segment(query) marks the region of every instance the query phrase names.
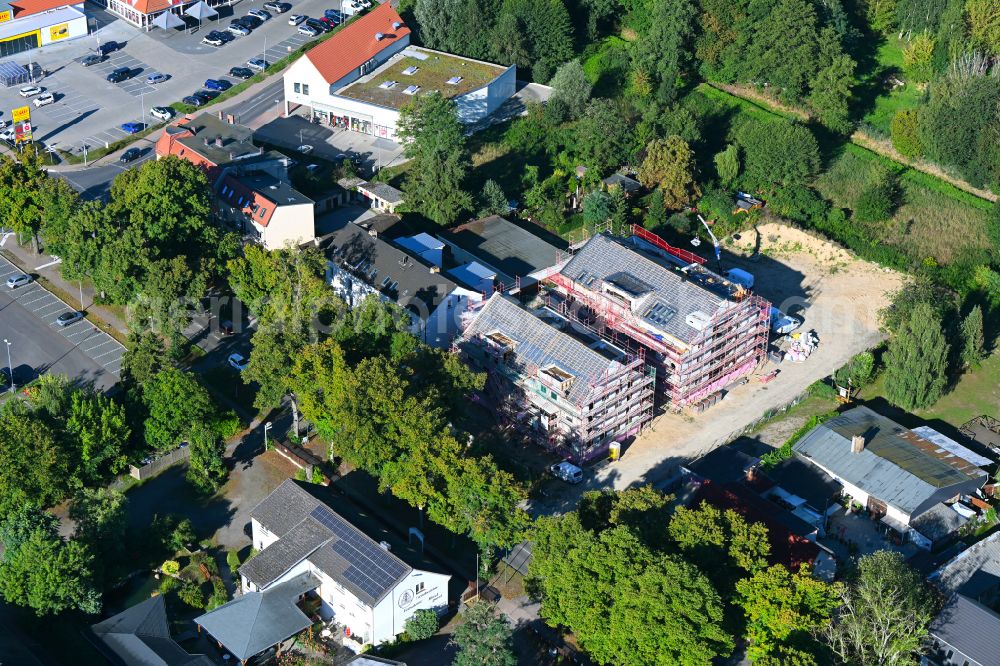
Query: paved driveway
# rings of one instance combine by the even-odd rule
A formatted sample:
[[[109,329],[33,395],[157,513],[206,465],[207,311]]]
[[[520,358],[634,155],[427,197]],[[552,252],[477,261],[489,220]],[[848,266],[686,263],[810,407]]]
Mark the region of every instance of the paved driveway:
[[[15,368],[28,364],[38,375],[47,372],[65,374],[72,379],[94,384],[98,388],[108,388],[118,381],[124,348],[120,343],[85,319],[65,327],[58,326],[55,321],[60,314],[74,309],[35,282],[12,291],[5,286],[6,279],[20,270],[4,258],[0,258],[0,337],[11,341],[12,364]]]

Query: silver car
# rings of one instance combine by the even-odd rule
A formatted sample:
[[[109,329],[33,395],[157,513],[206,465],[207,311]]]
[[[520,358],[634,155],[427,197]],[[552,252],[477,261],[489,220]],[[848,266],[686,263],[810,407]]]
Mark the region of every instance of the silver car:
[[[84,317],[84,313],[79,311],[72,311],[61,314],[55,321],[56,324],[61,327],[69,326]]]
[[[26,285],[32,282],[33,280],[32,276],[25,274],[19,274],[11,276],[7,279],[6,284],[8,288],[13,289]]]
[[[167,81],[169,77],[162,73],[153,73],[148,76],[146,80],[147,84],[154,85]]]

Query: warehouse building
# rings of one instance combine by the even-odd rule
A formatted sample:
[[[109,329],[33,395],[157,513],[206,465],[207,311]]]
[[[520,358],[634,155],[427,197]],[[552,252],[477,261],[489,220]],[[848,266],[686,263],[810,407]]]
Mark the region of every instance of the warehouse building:
[[[12,56],[41,47],[88,35],[88,20],[83,10],[84,2],[68,2],[64,0],[11,0],[7,2],[0,2],[0,58]]]

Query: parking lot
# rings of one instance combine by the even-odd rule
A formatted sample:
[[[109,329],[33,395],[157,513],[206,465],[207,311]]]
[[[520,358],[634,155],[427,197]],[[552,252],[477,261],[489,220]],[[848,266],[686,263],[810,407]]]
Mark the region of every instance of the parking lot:
[[[18,274],[22,271],[5,259],[0,259],[0,338],[11,341],[11,364],[16,369],[28,366],[32,375],[50,373],[65,374],[71,379],[103,389],[108,388],[118,382],[124,346],[84,318],[63,328],[56,323],[57,316],[76,309],[54,295],[36,282],[11,290],[6,287],[6,280],[12,275]],[[3,357],[1,365],[6,365],[7,359]],[[27,373],[27,368],[15,374]]]
[[[202,39],[212,30],[225,30],[231,20],[260,5],[240,2],[231,7],[219,7],[220,18],[204,21],[200,28],[194,22],[186,28],[167,31],[158,28],[146,33],[89,4],[88,12],[97,15],[101,28],[97,34],[10,58],[17,63],[37,62],[46,74],[34,83],[56,96],[53,104],[31,109],[36,138],[56,148],[82,154],[84,150],[103,146],[128,136],[121,126],[126,123],[159,124],[148,113],[153,106],[168,106],[202,88],[206,78],[227,79],[234,84],[240,82],[227,76],[230,67],[245,65],[249,59],[263,57],[270,63],[276,62],[312,38],[297,33],[297,27],[288,24],[288,16],[293,13],[322,17],[324,9],[338,7],[337,0],[303,0],[293,3],[292,11],[276,15],[247,36],[237,38],[220,48],[203,44]],[[17,95],[19,86],[0,89],[0,119],[9,119],[9,110],[31,102]],[[123,48],[110,54],[99,64],[84,66],[81,60],[109,40],[123,44]],[[117,84],[106,81],[107,74],[120,67],[130,68],[132,78]],[[167,80],[154,86],[146,83],[146,78],[153,72],[167,74]]]

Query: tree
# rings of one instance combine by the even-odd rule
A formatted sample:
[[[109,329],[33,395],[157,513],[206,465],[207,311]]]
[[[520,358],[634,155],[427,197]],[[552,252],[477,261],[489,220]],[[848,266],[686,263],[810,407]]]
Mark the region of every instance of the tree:
[[[815,138],[807,127],[785,120],[767,121],[752,119],[746,121],[736,129],[735,137],[743,159],[744,172],[742,179],[746,187],[753,189],[769,189],[777,185],[789,186],[808,185],[818,172],[820,167],[819,148]]]
[[[0,226],[11,230],[16,233],[19,239],[29,235],[37,252],[38,250],[38,235],[43,219],[42,197],[43,181],[48,178],[38,148],[28,147],[18,153],[17,159],[5,155],[0,161]]]
[[[896,23],[896,14],[897,0],[866,0],[865,4],[865,15],[869,25],[874,32],[885,34],[889,34],[894,30]]]
[[[966,0],[965,9],[969,35],[978,47],[995,55],[1000,54],[1000,7],[993,0]]]
[[[890,341],[886,355],[886,396],[893,404],[908,410],[920,409],[930,406],[939,398],[946,383],[947,362],[949,346],[943,334],[941,321],[929,304],[921,302],[913,307],[910,317]]]
[[[749,523],[732,509],[721,511],[707,502],[694,509],[679,507],[670,520],[667,531],[670,539],[683,554],[710,577],[722,593],[727,595],[737,579],[748,573],[752,574],[766,566],[771,549],[765,525],[761,523]]]
[[[196,487],[203,492],[210,493],[215,491],[226,481],[227,471],[224,461],[225,444],[211,427],[204,423],[197,423],[193,428],[190,434],[190,456],[186,478]]]
[[[695,3],[690,0],[652,0],[643,8],[651,16],[645,32],[635,44],[634,57],[634,68],[649,76],[657,102],[665,106],[676,101],[679,89],[683,86],[692,69],[697,10]]]
[[[163,369],[144,387],[143,398],[150,415],[145,424],[145,441],[153,449],[163,451],[173,448],[191,435],[197,425],[210,420],[216,409],[207,391],[191,373],[174,368]]]
[[[564,104],[570,119],[575,119],[582,115],[591,95],[592,88],[582,66],[578,60],[570,60],[559,67],[549,84],[553,91],[549,99],[549,105],[554,101]]]
[[[492,179],[488,179],[484,184],[480,198],[481,207],[479,213],[479,217],[486,217],[492,215],[506,215],[510,210],[507,197],[498,183]]]
[[[605,223],[611,218],[613,211],[613,203],[608,193],[601,190],[594,190],[586,195],[582,200],[584,221],[589,229],[593,229]]]
[[[23,543],[27,541],[34,532],[40,531],[49,536],[54,536],[58,534],[59,520],[54,516],[30,504],[22,504],[5,515],[0,522],[0,543],[4,544],[4,557],[13,555]],[[4,560],[0,559],[0,564]]]
[[[794,574],[779,564],[758,571],[750,577],[736,583],[736,603],[743,609],[747,624],[746,637],[750,643],[746,656],[755,664],[768,657],[780,658],[784,648],[792,648],[801,653],[814,656],[820,649],[812,635],[828,626],[833,611],[840,605],[842,590],[841,584],[830,584],[814,578],[808,566],[803,566]]]
[[[87,546],[78,540],[63,541],[57,534],[53,534],[44,529],[37,529],[30,534],[13,553],[5,553],[0,570],[0,595],[10,603],[31,608],[40,616],[55,614],[68,610],[78,610],[92,614],[99,613],[101,606],[101,595],[93,580],[94,558]]]
[[[508,56],[500,60],[505,63],[516,63],[519,69],[530,71],[533,79],[540,82],[549,80],[559,66],[573,57],[572,21],[563,0],[503,0],[497,22],[498,27],[493,37],[498,52]],[[525,59],[519,60],[517,55]]]
[[[847,364],[834,373],[834,380],[838,385],[845,386],[849,384],[856,389],[865,385],[873,379],[874,371],[874,355],[870,352],[866,351],[858,354]]]
[[[979,305],[975,305],[963,319],[961,326],[961,334],[962,340],[961,357],[964,367],[977,368],[985,357],[984,348],[985,343],[984,338],[983,315],[982,309]]]
[[[125,542],[127,522],[127,500],[124,494],[116,490],[104,488],[90,489],[84,488],[74,498],[70,511],[70,517],[76,524],[74,538],[86,545],[95,558],[95,573],[98,579],[104,579],[108,571],[113,570],[122,563],[125,550]]]
[[[846,132],[850,129],[849,108],[852,96],[852,89],[856,81],[855,74],[856,63],[851,57],[842,52],[840,42],[830,27],[821,32],[819,39],[819,58],[822,65],[810,82],[810,93],[808,99],[810,105],[823,125],[837,132]]]
[[[919,115],[917,109],[904,109],[895,114],[891,122],[891,137],[893,148],[903,156],[912,159],[918,158],[923,154],[923,150],[920,138]]]
[[[584,113],[576,127],[576,145],[580,157],[584,164],[602,174],[616,169],[631,160],[634,149],[634,139],[628,119],[626,111],[618,101],[601,98],[596,98],[588,102]]]
[[[420,609],[408,618],[405,624],[405,631],[410,640],[415,641],[424,640],[431,637],[437,633],[439,626],[439,619],[435,611],[427,609]]]
[[[872,176],[871,180],[859,195],[854,207],[854,216],[859,222],[872,223],[882,222],[890,218],[895,208],[895,202],[897,195],[897,187],[894,175],[887,171],[880,171]]]
[[[512,630],[506,618],[497,613],[496,609],[487,602],[481,601],[470,605],[463,613],[463,623],[455,629],[451,642],[458,647],[458,651],[451,666],[516,666],[517,659],[513,652],[512,639]]]
[[[933,57],[935,45],[935,39],[925,31],[913,37],[903,49],[903,65],[905,73],[916,82],[926,82],[933,76]]]
[[[396,131],[405,144],[404,153],[411,161],[403,187],[407,205],[440,224],[449,224],[455,221],[461,212],[472,207],[472,197],[461,187],[470,166],[463,126],[458,120],[455,102],[436,93],[419,96],[401,109]]]
[[[844,663],[857,664],[882,664],[891,666],[911,663],[919,652],[934,614],[933,600],[921,577],[907,565],[899,553],[881,550],[861,558],[843,593],[843,605],[837,613],[834,622],[826,628],[823,635],[836,656]]]
[[[700,195],[700,189],[695,179],[695,169],[694,154],[689,145],[678,136],[671,136],[664,139],[655,139],[647,146],[646,155],[639,169],[639,180],[647,187],[659,187],[664,193],[664,205],[669,209],[681,208]]]
[[[27,405],[19,401],[11,400],[0,407],[0,517],[26,504],[42,507],[50,506],[67,497],[72,461],[61,445],[59,433],[50,425],[48,419],[37,418]]]
[[[729,144],[724,151],[717,153],[714,157],[714,162],[718,176],[723,187],[730,188],[739,175],[740,167],[739,147],[734,144]]]

